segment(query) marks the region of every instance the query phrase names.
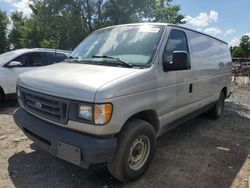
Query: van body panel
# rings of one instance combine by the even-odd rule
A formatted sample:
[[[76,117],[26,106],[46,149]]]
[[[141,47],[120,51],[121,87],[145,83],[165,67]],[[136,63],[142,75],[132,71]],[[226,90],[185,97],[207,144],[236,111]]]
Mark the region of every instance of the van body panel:
[[[25,74],[20,76],[18,82],[22,86],[37,91],[47,94],[65,98],[88,102],[93,102],[96,92],[98,88],[105,84],[134,72],[138,71],[135,69],[122,68],[116,67],[101,66],[87,65],[89,64],[59,63],[61,64],[52,65],[36,70],[31,71]]]
[[[201,35],[198,33],[190,31],[186,31],[188,39],[190,46],[191,56],[191,60],[195,66],[195,70],[197,77],[197,87],[199,92],[197,92],[195,98],[198,100],[202,100],[214,95],[216,101],[223,87],[222,86],[226,87],[230,90],[228,81],[231,74],[231,68],[232,64],[231,57],[230,53],[228,49],[228,46],[221,42],[205,35]]]

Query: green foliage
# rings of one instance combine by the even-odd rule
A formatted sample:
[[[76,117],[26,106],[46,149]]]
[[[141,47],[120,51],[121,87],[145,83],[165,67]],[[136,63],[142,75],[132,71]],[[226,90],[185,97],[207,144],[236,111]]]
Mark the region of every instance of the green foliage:
[[[43,48],[57,48],[57,42],[55,40],[51,39],[47,40],[45,38],[42,42],[41,40],[40,46]]]
[[[232,55],[232,57],[238,57],[249,58],[250,56],[250,40],[249,36],[245,36],[247,35],[244,36],[241,38],[239,46],[237,46],[233,47],[231,51]]]
[[[8,36],[9,37],[9,41],[13,48],[15,49],[22,48],[23,46],[22,41],[21,41],[23,37],[22,34],[25,31],[22,31],[26,28],[24,28],[26,19],[23,16],[22,12],[13,12],[11,16],[11,19],[13,23],[13,26],[11,31]]]
[[[108,0],[104,5],[104,14],[106,18],[108,24],[113,25],[129,23],[137,22],[141,22],[142,20],[143,10],[147,1],[133,0],[126,0],[128,1],[120,0]]]
[[[146,15],[149,19],[150,20],[154,22],[172,23],[175,24],[183,24],[184,22],[182,21],[184,17],[183,15],[179,13],[180,9],[180,6],[175,4],[173,5],[171,4],[172,0],[155,0],[151,2],[151,6],[149,8],[148,15]]]
[[[171,4],[172,0],[131,0],[123,1],[125,0],[108,0],[104,5],[104,13],[108,22],[113,25],[114,24],[119,24],[139,22],[145,21],[152,22],[159,22],[168,23],[181,24],[185,23],[181,20],[185,17],[179,13],[180,9],[180,5]]]
[[[6,13],[7,12],[4,12],[0,10],[0,53],[2,53],[6,51],[8,47],[7,34],[7,26],[9,22],[9,19]]]
[[[232,56],[235,57],[244,57],[244,54],[240,47],[236,46],[232,48]]]
[[[87,0],[31,0],[30,7],[33,13],[29,18],[25,18],[21,12],[16,12],[12,13],[11,18],[14,26],[8,36],[12,48],[25,48],[42,47],[66,49],[72,49],[91,32],[102,27],[112,25],[130,23],[142,22],[146,21],[151,22],[164,22],[181,24],[184,17],[183,15],[179,13],[181,6],[172,4],[170,0]],[[7,44],[0,42],[6,49]],[[6,37],[6,32],[3,32],[2,36]],[[0,13],[0,19],[1,18],[4,13]],[[4,28],[6,28],[6,17],[5,20],[5,24]],[[6,31],[6,29],[1,30]]]
[[[243,36],[241,39],[240,45],[239,46],[242,51],[244,55],[244,57],[248,57],[250,53],[250,40],[249,36]]]

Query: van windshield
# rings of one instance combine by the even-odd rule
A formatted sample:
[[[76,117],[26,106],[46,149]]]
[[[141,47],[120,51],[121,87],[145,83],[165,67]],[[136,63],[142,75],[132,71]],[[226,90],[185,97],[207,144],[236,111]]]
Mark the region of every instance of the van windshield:
[[[142,25],[124,26],[115,27],[103,29],[98,31],[94,32],[89,36],[72,52],[71,57],[75,58],[79,61],[84,60],[94,63],[102,61],[114,61],[116,58],[131,65],[145,65],[149,64],[153,57],[159,43],[164,30],[164,26],[160,26],[143,24]],[[113,58],[106,58],[111,57]]]

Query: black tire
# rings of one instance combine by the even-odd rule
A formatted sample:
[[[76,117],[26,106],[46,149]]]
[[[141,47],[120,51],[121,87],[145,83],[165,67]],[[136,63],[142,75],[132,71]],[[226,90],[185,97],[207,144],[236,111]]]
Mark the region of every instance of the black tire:
[[[212,109],[211,108],[209,112],[211,116],[214,119],[219,119],[223,114],[225,99],[226,98],[224,93],[222,91],[218,100]]]
[[[137,119],[133,119],[135,120],[130,121],[126,124],[124,128],[121,132],[118,137],[118,141],[117,150],[112,160],[107,163],[108,168],[111,175],[121,182],[127,182],[135,180],[142,176],[145,172],[150,164],[153,158],[155,152],[156,146],[156,139],[155,132],[152,126],[147,122],[143,120]],[[145,139],[149,145],[145,151],[147,151],[147,155],[144,158],[143,162],[137,164],[141,164],[141,167],[136,170],[131,168],[137,166],[131,163],[131,158],[135,158],[131,154],[135,151],[131,149],[136,148],[135,145],[136,141],[141,139]],[[139,151],[138,153],[134,155],[138,155]],[[145,147],[140,147],[143,148]],[[143,150],[145,149],[140,149]]]
[[[4,103],[5,101],[4,93],[1,91],[1,87],[0,90],[0,104]]]

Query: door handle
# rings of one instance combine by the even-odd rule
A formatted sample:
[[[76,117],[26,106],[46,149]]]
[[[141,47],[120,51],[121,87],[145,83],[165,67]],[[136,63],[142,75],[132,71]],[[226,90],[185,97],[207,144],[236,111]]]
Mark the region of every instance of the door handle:
[[[193,86],[192,82],[189,86],[189,93],[192,93],[193,91]]]

